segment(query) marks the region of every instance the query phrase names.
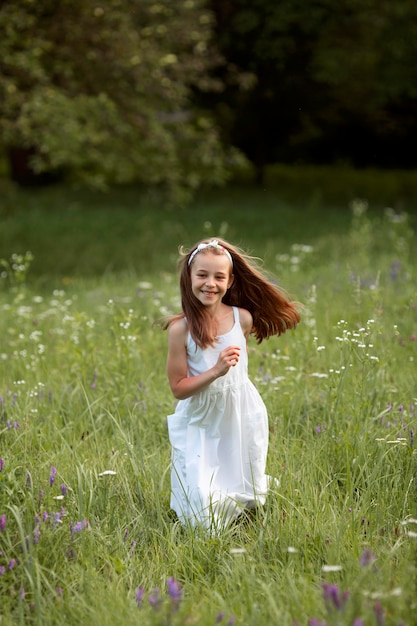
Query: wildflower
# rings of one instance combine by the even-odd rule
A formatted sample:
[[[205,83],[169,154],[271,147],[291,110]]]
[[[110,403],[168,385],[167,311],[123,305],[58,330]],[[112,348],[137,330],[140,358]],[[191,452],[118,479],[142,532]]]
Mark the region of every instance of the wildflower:
[[[150,595],[148,600],[150,605],[153,609],[157,611],[161,608],[162,600],[158,587],[157,589],[156,587]]]
[[[215,622],[215,624],[219,624],[223,619],[224,615],[224,612],[222,611],[220,611],[217,616]]]
[[[90,528],[89,522],[86,520],[82,520],[84,521],[79,521],[74,524],[74,522],[70,522],[70,530],[71,534],[74,534],[80,532],[85,528]]]
[[[4,465],[4,459],[2,458],[0,458],[0,471],[3,471]]]
[[[322,571],[327,573],[330,572],[337,572],[342,570],[342,566],[340,565],[323,565],[322,567]]]
[[[380,602],[376,602],[374,606],[374,610],[377,626],[382,626],[385,622],[385,617],[383,608]]]
[[[167,582],[167,586],[168,594],[171,599],[171,604],[174,611],[178,610],[182,597],[183,591],[179,583],[172,577],[170,577]]]
[[[4,575],[6,571],[6,570],[5,566],[1,565],[0,568],[0,577]]]
[[[375,559],[375,555],[368,549],[365,549],[361,557],[360,562],[361,565],[364,566],[370,565]]]
[[[0,531],[4,531],[6,526],[7,520],[7,518],[6,514],[2,514],[0,518]]]
[[[143,586],[139,586],[141,587],[138,587],[135,593],[135,600],[138,607],[140,608],[142,605],[145,592]]]
[[[358,618],[354,620],[353,625],[354,626],[365,626],[363,620]]]
[[[14,569],[14,568],[17,564],[17,563],[16,559],[12,558],[9,562],[8,566],[8,570],[10,571]]]
[[[63,595],[63,588],[61,587],[57,587],[56,590],[57,595],[60,597],[64,596]]]
[[[329,609],[333,606],[336,610],[341,610],[344,606],[350,593],[346,592],[342,593],[338,586],[334,584],[324,583],[322,587],[323,587],[323,598]]]
[[[36,525],[33,534],[33,540],[34,544],[38,544],[40,536],[40,529],[38,525]]]
[[[56,477],[57,471],[56,467],[52,466],[51,469],[49,481],[50,485],[51,488],[53,486]]]

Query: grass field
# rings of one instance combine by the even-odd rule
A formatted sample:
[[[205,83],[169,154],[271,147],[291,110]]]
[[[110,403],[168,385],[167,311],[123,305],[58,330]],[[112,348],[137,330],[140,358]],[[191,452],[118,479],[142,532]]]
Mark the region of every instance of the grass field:
[[[241,185],[200,195],[190,207],[177,212],[159,207],[156,199],[129,188],[103,194],[57,188],[33,191],[10,190],[2,200],[0,215],[0,443],[0,624],[201,625],[225,624],[297,626],[414,626],[417,607],[417,491],[416,412],[417,284],[415,235],[417,196],[408,174],[361,177],[325,174],[280,170],[263,190]],[[175,405],[165,376],[166,334],[153,322],[179,307],[176,267],[178,245],[189,246],[205,235],[221,235],[265,260],[265,266],[304,306],[302,324],[292,333],[249,348],[251,376],[267,404],[270,421],[268,472],[281,480],[257,519],[214,536],[180,527],[169,516],[169,447],[165,419]]]

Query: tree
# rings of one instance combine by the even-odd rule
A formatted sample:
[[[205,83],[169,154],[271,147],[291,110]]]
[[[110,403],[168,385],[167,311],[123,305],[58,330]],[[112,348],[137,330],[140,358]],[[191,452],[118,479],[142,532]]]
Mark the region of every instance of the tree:
[[[192,190],[204,183],[222,183],[227,177],[227,163],[238,157],[237,152],[223,150],[214,122],[205,110],[196,110],[192,98],[193,90],[206,91],[220,88],[220,82],[209,77],[209,72],[220,60],[211,43],[212,16],[202,0],[99,0],[36,0],[3,0],[0,10],[0,130],[9,155],[23,152],[28,158],[29,173],[64,172],[73,178],[100,185],[138,180],[166,188],[177,201],[184,200]]]
[[[216,33],[221,53],[241,72],[251,72],[256,79],[249,90],[243,91],[230,83],[217,102],[218,111],[226,112],[223,125],[230,140],[240,147],[255,164],[261,182],[265,164],[278,161],[351,159],[356,164],[376,163],[394,164],[388,162],[392,153],[387,146],[403,142],[403,151],[394,153],[398,162],[408,163],[403,140],[412,133],[417,137],[417,66],[414,61],[417,53],[417,7],[413,0],[342,0],[336,3],[332,0],[210,0],[216,16]],[[417,162],[414,150],[409,156]]]

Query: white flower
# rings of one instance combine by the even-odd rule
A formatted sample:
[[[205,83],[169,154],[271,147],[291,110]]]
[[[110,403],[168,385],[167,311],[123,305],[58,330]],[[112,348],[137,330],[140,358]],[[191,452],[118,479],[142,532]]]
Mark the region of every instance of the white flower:
[[[322,567],[322,571],[325,572],[337,572],[342,570],[343,569],[341,565],[323,565]]]

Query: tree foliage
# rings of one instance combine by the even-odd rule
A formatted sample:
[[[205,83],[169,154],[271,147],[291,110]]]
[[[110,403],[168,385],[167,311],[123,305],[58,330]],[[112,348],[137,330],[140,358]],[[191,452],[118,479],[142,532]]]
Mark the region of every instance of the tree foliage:
[[[243,92],[231,85],[221,98],[221,110],[227,110],[226,125],[231,141],[236,141],[257,164],[260,172],[266,162],[296,159],[351,159],[358,164],[373,162],[380,164],[407,163],[408,156],[417,164],[414,151],[406,154],[406,140],[413,132],[417,139],[417,64],[417,5],[411,0],[343,0],[337,3],[332,0],[210,0],[216,16],[217,39],[221,51],[239,70],[252,72],[257,80],[249,91]]]
[[[73,177],[97,184],[138,180],[164,187],[178,200],[185,199],[187,192],[205,182],[222,183],[226,176],[225,160],[231,157],[222,148],[216,127],[208,112],[194,107],[192,96],[194,89],[203,92],[220,88],[219,81],[210,77],[210,71],[220,60],[211,43],[212,15],[201,0],[103,0],[97,1],[49,0],[3,0],[0,10],[0,128],[5,147],[24,149],[30,156],[30,166],[37,173],[53,170],[64,171]]]

